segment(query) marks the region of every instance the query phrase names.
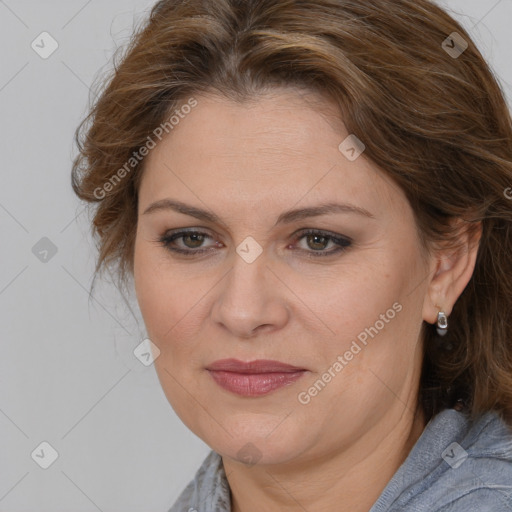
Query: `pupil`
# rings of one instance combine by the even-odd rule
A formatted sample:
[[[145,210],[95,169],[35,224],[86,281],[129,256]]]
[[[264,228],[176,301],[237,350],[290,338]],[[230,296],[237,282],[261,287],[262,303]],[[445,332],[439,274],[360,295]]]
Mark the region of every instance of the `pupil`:
[[[193,234],[189,235],[186,235],[185,240],[195,239],[193,241],[197,242],[196,246],[192,244],[192,247],[196,247],[200,246],[203,240],[203,235],[197,234]]]
[[[321,249],[325,248],[325,245],[326,237],[318,235],[309,235],[309,240],[313,239],[317,240],[319,239],[324,241],[324,243],[320,242],[321,247],[317,247],[317,249]],[[313,242],[316,243],[318,242]],[[313,246],[312,248],[314,248]]]

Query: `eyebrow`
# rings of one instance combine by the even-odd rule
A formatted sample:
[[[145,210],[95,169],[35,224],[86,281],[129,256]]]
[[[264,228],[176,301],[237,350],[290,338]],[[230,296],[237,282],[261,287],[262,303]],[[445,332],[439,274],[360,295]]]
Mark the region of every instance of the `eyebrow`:
[[[278,218],[274,226],[291,223],[300,220],[312,217],[335,213],[349,213],[361,215],[370,218],[375,219],[374,215],[365,209],[351,204],[328,203],[310,207],[290,210],[282,213]],[[205,221],[225,225],[219,216],[212,212],[189,205],[176,200],[168,199],[162,199],[151,204],[143,213],[143,215],[149,214],[157,211],[170,210]]]

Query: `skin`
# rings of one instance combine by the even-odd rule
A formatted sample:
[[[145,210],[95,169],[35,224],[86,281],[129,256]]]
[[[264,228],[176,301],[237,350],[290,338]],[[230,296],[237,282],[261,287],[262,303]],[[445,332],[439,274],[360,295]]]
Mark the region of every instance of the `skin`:
[[[304,510],[368,511],[423,431],[426,421],[418,406],[417,394],[422,356],[421,330],[423,322],[435,323],[439,309],[449,314],[473,273],[477,249],[462,235],[463,249],[457,253],[440,250],[423,258],[411,208],[404,194],[364,153],[352,163],[337,148],[349,134],[326,99],[290,88],[280,88],[241,104],[213,95],[197,96],[198,104],[148,155],[139,192],[139,212],[134,258],[134,277],[137,297],[150,339],[161,351],[154,364],[169,403],[188,428],[221,455],[230,486],[233,512]],[[260,398],[241,397],[219,387],[204,367],[223,358],[279,360],[308,370],[300,380]],[[306,406],[298,401],[298,393],[309,389],[365,329],[371,326],[397,302],[403,307]],[[368,210],[374,218],[352,213],[332,213],[275,226],[276,220],[286,210],[318,205],[325,202],[348,203]],[[220,222],[205,221],[171,210],[144,211],[154,202],[168,197],[218,214]],[[207,248],[211,251],[193,258],[172,253],[157,240],[167,232],[191,228],[208,233],[203,242],[185,237],[175,241],[173,246],[192,251]],[[316,249],[327,253],[336,246],[332,241],[299,235],[308,227],[352,238],[352,245],[343,252],[324,257],[307,257]],[[235,250],[250,235],[264,251],[249,264]],[[248,451],[256,464],[243,462]]]

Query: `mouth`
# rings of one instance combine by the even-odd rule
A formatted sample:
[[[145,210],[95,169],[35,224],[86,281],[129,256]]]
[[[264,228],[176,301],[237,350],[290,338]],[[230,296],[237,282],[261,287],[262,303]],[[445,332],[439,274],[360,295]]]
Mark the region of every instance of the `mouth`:
[[[219,386],[226,390],[241,396],[252,397],[266,395],[281,388],[292,384],[302,377],[308,370],[277,361],[267,360],[258,360],[245,363],[234,359],[218,360],[206,368],[213,379]]]

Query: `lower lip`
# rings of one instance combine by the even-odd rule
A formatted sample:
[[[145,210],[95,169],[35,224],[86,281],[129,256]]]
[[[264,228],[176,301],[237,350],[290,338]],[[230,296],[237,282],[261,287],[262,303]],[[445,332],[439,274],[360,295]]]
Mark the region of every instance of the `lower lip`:
[[[265,395],[283,387],[291,384],[301,378],[305,371],[253,374],[246,374],[223,371],[213,371],[209,370],[209,372],[217,384],[223,388],[238,395],[252,397]]]

